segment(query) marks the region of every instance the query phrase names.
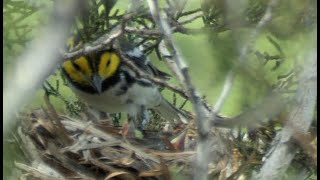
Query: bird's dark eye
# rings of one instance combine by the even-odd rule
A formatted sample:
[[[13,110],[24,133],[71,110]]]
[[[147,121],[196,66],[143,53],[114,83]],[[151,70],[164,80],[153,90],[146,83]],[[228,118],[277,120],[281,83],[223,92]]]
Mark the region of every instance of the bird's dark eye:
[[[79,71],[81,70],[80,66],[79,65],[74,63],[75,64],[73,64],[75,68]]]
[[[106,65],[107,68],[111,63],[111,60],[109,60]]]

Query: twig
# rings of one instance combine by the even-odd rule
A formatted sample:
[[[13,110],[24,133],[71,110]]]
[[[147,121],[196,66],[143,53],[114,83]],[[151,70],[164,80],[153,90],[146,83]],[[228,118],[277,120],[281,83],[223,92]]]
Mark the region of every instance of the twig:
[[[59,151],[58,147],[55,146],[54,143],[50,142],[48,144],[48,150],[52,156],[53,156],[61,162],[62,166],[74,172],[75,172],[81,177],[85,179],[91,180],[95,179],[95,175],[96,176],[93,172],[77,163],[77,162]]]
[[[105,49],[106,47],[107,46],[111,44],[114,40],[118,38],[124,33],[127,26],[127,22],[130,22],[135,17],[141,15],[141,13],[139,12],[131,12],[125,14],[121,16],[121,20],[117,23],[114,26],[108,33],[102,36],[90,44],[87,44],[82,48],[73,52],[67,53],[63,53],[63,57],[64,59],[68,59],[84,54],[88,54]]]
[[[244,126],[255,127],[260,124],[266,122],[265,118],[271,119],[273,117],[281,112],[285,107],[286,103],[288,103],[289,102],[283,100],[283,98],[278,94],[280,93],[273,93],[263,99],[262,103],[258,104],[257,104],[252,108],[248,109],[243,113],[235,117],[229,118],[216,118],[213,120],[211,120],[212,126],[217,127],[228,127],[230,128],[240,126]]]
[[[178,17],[180,18],[181,17],[186,16],[200,12],[202,12],[202,9],[200,8],[198,9],[197,9],[186,12],[181,13]]]
[[[48,94],[45,94],[44,96],[44,100],[50,113],[51,118],[53,125],[53,127],[55,127],[57,137],[61,139],[61,143],[62,142],[64,146],[68,146],[69,145],[73,142],[71,138],[68,136],[66,128],[63,126],[59,119],[59,115],[58,115],[53,106],[50,102]]]
[[[31,167],[25,164],[17,162],[14,163],[16,167],[24,171],[28,172],[28,174],[24,176],[30,176],[36,178],[38,178],[44,180],[55,180],[55,179],[59,180],[63,180],[66,178],[64,178],[56,172],[55,171],[53,172],[51,168],[50,170],[52,171],[44,171],[44,169],[40,169],[33,167]]]
[[[67,29],[71,28],[71,23],[78,10],[82,8],[83,1],[74,0],[66,2],[59,0],[55,2],[54,12],[48,24],[43,30],[42,34],[36,39],[22,56],[16,61],[18,64],[14,66],[13,75],[9,76],[11,78],[5,80],[10,83],[6,84],[3,95],[5,103],[4,106],[4,124],[3,133],[10,132],[14,123],[17,122],[12,117],[15,111],[18,110],[31,98],[35,91],[55,69],[60,59],[58,58],[59,52],[59,48],[63,45],[68,33]]]
[[[269,36],[267,36],[267,38],[272,45],[279,51],[282,58],[285,56],[280,45],[271,37]]]
[[[158,25],[164,36],[162,49],[165,51],[167,50],[169,52],[161,52],[165,53],[165,57],[170,57],[167,59],[167,63],[172,71],[176,74],[180,82],[183,86],[187,93],[189,98],[193,105],[196,115],[196,120],[198,136],[197,157],[197,162],[194,179],[206,179],[208,170],[208,157],[209,147],[207,142],[210,128],[207,124],[208,122],[206,118],[207,112],[201,99],[191,82],[191,80],[188,71],[188,67],[185,62],[172,37],[171,29],[166,20],[160,15],[160,11],[157,2],[154,0],[147,0],[149,8],[154,20]]]
[[[96,45],[88,45],[83,48],[80,49],[76,51],[70,53],[66,53],[63,55],[64,59],[68,59],[74,57],[84,54],[87,54],[101,50],[111,43],[111,42],[117,38],[121,35],[122,35],[123,31],[121,30],[120,25],[119,25],[112,30],[110,34],[106,34],[103,38],[105,39],[103,40],[102,41],[102,42]]]
[[[124,29],[125,31],[129,33],[133,33],[139,35],[147,37],[154,36],[156,36],[157,37],[162,35],[160,31],[159,30],[151,29],[138,29],[134,27],[130,27],[126,26]]]
[[[197,12],[197,13],[190,15],[186,17],[180,18],[178,21],[180,25],[186,24],[192,22],[197,19],[203,17],[203,12]]]
[[[317,55],[314,47],[309,53],[304,62],[304,67],[303,71],[300,76],[299,80],[298,89],[295,97],[295,101],[297,103],[289,115],[285,126],[277,135],[274,141],[271,149],[269,149],[269,153],[265,156],[266,160],[259,173],[254,175],[254,179],[270,179],[281,178],[284,174],[289,166],[295,155],[297,148],[293,146],[290,142],[291,138],[294,137],[299,141],[296,136],[297,132],[304,134],[306,134],[311,124],[315,106],[316,104],[316,82],[317,76],[316,72],[317,66]]]
[[[80,129],[84,131],[87,131],[94,135],[95,137],[99,137],[108,139],[108,141],[117,142],[118,140],[114,137],[111,135],[96,128],[91,126],[91,125],[87,127],[84,125],[76,122],[68,121],[62,121],[63,124],[67,126],[72,126],[78,129]],[[151,160],[156,163],[160,163],[160,161],[156,158],[148,154],[143,152],[139,149],[138,148],[128,144],[122,142],[118,145],[126,149],[132,150],[132,151],[136,152],[137,156],[141,157],[146,158],[149,160]]]
[[[18,127],[17,132],[18,135],[20,139],[20,143],[18,140],[17,143],[18,143],[22,146],[20,147],[24,154],[28,159],[33,161],[34,162],[39,163],[43,163],[43,162],[39,156],[38,154],[39,152],[36,147],[32,142],[32,138],[31,140],[30,136],[26,136],[23,132],[21,127]]]
[[[158,78],[153,77],[150,75],[144,72],[139,68],[130,60],[125,56],[123,52],[119,51],[118,52],[123,61],[122,62],[132,69],[134,71],[135,71],[140,78],[144,78],[149,80],[163,87],[165,87],[177,93],[183,97],[187,99],[188,97],[186,93],[180,88],[170,84],[163,80]]]
[[[128,13],[118,17],[122,17],[122,22],[120,23],[112,29],[109,33],[102,36],[102,37],[95,41],[91,44],[89,44],[82,48],[78,50],[68,53],[64,53],[63,56],[64,59],[69,59],[83,54],[87,54],[105,49],[105,47],[109,45],[116,39],[121,36],[124,32],[136,34],[145,37],[154,37],[158,38],[163,36],[163,32],[161,30],[153,29],[145,29],[147,28],[140,29],[127,25],[126,22],[127,22],[134,19],[133,18],[139,15],[140,14],[134,13]],[[179,32],[185,34],[201,34],[206,32],[206,30],[204,29],[192,29],[183,27],[182,25],[190,22],[202,16],[202,13],[198,12],[194,12],[197,14],[191,14],[188,16],[183,16],[183,20],[175,25],[176,26],[171,27],[171,31],[174,32]]]
[[[223,89],[217,101],[213,107],[212,111],[216,113],[218,113],[222,107],[225,101],[231,90],[238,66],[243,64],[246,59],[248,52],[250,49],[258,34],[265,25],[271,20],[272,16],[271,12],[273,8],[277,2],[277,0],[272,0],[269,4],[264,16],[261,19],[258,23],[255,29],[251,34],[247,43],[243,45],[242,49],[241,49],[237,64],[228,72],[223,88]]]

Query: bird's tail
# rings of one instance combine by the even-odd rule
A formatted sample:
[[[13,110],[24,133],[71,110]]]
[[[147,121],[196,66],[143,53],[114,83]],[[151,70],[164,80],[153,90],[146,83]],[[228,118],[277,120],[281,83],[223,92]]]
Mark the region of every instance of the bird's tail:
[[[187,124],[192,117],[192,115],[185,112],[181,110],[180,110],[173,105],[171,103],[164,99],[162,99],[162,101],[159,105],[154,108],[153,109],[157,112],[163,117],[168,120],[172,121],[173,120],[177,120],[179,121]]]

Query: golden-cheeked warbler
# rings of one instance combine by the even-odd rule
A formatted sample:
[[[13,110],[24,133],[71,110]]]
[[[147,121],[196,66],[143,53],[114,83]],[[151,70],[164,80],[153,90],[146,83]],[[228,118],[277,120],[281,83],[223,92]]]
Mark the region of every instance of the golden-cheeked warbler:
[[[161,94],[158,86],[149,80],[137,76],[136,72],[131,69],[123,63],[119,55],[114,49],[110,48],[109,50],[105,50],[86,55],[82,55],[69,60],[64,61],[62,65],[62,71],[69,83],[72,90],[79,98],[90,106],[100,111],[111,113],[117,113],[122,112],[127,113],[132,117],[137,117],[142,111],[143,115],[147,109],[153,109],[167,120],[177,120],[186,123],[188,118],[188,116],[183,112],[179,110],[166,100]],[[155,77],[167,80],[169,75],[161,71],[151,64],[150,60],[137,48],[129,45],[121,45],[122,50],[129,59],[138,67],[145,72]],[[143,127],[140,123],[137,128]]]

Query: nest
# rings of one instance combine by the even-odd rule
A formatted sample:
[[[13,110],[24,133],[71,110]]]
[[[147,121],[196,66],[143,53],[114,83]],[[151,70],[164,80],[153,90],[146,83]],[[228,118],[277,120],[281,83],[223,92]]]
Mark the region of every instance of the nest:
[[[28,113],[24,113],[19,116],[21,120],[21,125],[18,129],[18,133],[25,153],[30,162],[27,166],[26,164],[16,163],[18,168],[28,172],[27,175],[35,178],[44,179],[106,179],[170,179],[170,174],[173,168],[175,172],[185,176],[191,176],[193,163],[195,160],[194,142],[195,136],[192,128],[179,128],[173,131],[170,137],[158,132],[160,131],[145,131],[144,138],[138,138],[123,136],[124,127],[116,127],[107,121],[103,121],[95,123],[72,118],[64,115],[58,114],[52,109],[50,110],[39,109]],[[171,136],[176,138],[170,141]]]
[[[27,164],[15,163],[16,167],[26,172],[25,176],[35,179],[130,179],[171,179],[172,175],[184,178],[191,179],[195,173],[197,138],[196,127],[192,118],[188,125],[179,125],[174,128],[167,126],[153,130],[146,130],[143,137],[129,136],[128,131],[128,126],[114,126],[112,120],[89,121],[82,118],[76,119],[63,114],[58,114],[50,103],[46,100],[48,109],[41,109],[19,114],[21,124],[18,128],[18,136],[25,155],[29,162]],[[249,176],[254,168],[261,167],[263,158],[270,147],[273,136],[265,129],[269,126],[264,126],[250,133],[246,133],[247,139],[243,135],[235,137],[230,129],[213,128],[206,140],[208,155],[204,163],[208,163],[208,175],[212,179],[237,179]],[[300,160],[308,157],[304,152],[295,159]]]

